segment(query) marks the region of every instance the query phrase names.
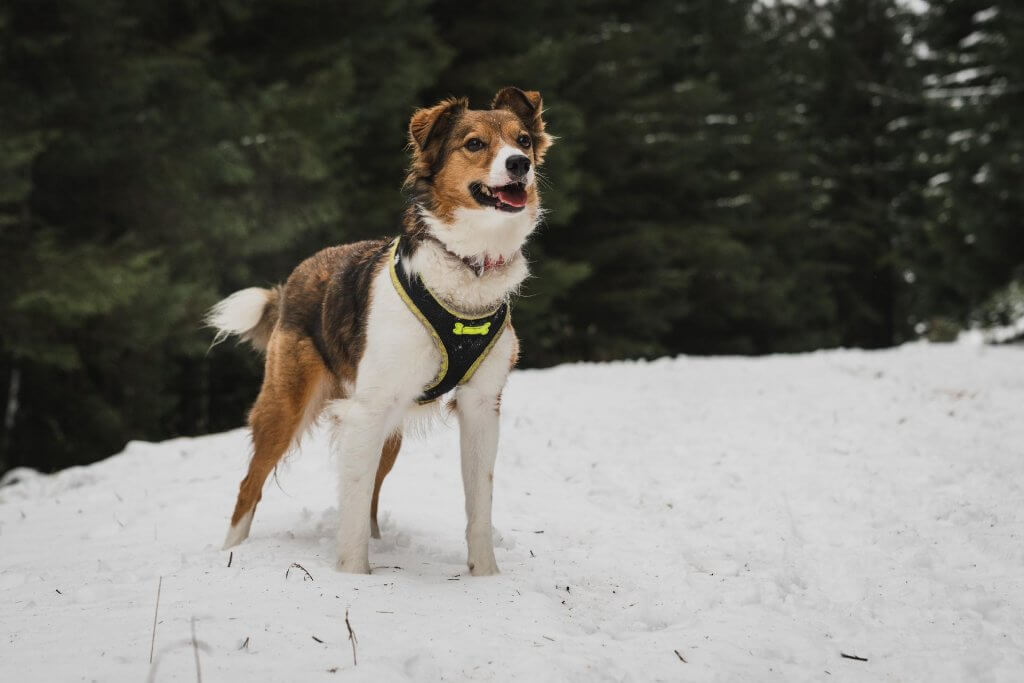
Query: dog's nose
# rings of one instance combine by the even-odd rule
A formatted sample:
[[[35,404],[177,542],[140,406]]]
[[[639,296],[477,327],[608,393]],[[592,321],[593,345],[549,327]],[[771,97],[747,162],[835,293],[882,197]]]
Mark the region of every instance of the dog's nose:
[[[506,160],[506,168],[514,178],[521,178],[528,173],[530,166],[530,160],[526,155],[510,155]]]

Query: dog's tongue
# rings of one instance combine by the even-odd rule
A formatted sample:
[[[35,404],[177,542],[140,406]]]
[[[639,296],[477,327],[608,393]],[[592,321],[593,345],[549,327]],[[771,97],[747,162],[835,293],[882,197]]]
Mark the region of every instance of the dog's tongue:
[[[518,186],[510,185],[498,189],[496,194],[499,200],[506,204],[515,207],[520,207],[525,206],[527,197],[526,190]]]

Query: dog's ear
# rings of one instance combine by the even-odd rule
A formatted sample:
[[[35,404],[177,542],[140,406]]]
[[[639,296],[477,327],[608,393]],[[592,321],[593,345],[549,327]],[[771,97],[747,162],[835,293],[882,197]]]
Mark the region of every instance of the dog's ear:
[[[540,93],[535,91],[526,91],[513,87],[505,87],[498,91],[492,102],[491,109],[506,109],[514,113],[528,125],[532,123],[535,118],[540,118],[542,111],[542,99]]]
[[[444,139],[450,131],[454,123],[458,118],[468,107],[468,100],[464,98],[449,98],[432,107],[415,110],[409,125],[409,139],[412,146],[420,152],[424,152],[433,144]]]
[[[536,91],[526,91],[513,87],[505,87],[498,91],[492,102],[492,110],[504,109],[512,112],[521,120],[534,138],[535,163],[539,166],[543,161],[544,155],[553,142],[553,138],[545,132],[545,123],[543,119],[543,102],[540,93]]]
[[[429,180],[440,168],[444,153],[444,144],[461,114],[468,108],[468,100],[464,98],[449,98],[432,107],[415,110],[409,125],[409,146],[411,153],[411,163],[405,184],[410,187],[423,180]]]

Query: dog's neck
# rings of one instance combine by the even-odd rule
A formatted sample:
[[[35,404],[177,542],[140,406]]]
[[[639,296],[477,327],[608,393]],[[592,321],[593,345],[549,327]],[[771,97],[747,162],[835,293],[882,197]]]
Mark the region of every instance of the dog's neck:
[[[458,210],[452,221],[445,224],[423,207],[411,207],[406,217],[405,237],[410,249],[404,260],[412,275],[418,275],[432,292],[446,304],[457,310],[471,314],[489,311],[515,293],[529,274],[527,262],[520,249],[534,227],[537,211],[495,217],[496,210]]]

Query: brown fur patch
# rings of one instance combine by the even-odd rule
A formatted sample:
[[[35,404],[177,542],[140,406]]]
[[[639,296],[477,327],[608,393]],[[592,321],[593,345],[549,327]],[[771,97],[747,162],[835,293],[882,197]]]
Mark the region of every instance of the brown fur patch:
[[[341,382],[353,382],[365,344],[365,327],[373,280],[384,264],[389,244],[388,240],[371,240],[324,249],[299,265],[289,278],[284,288],[280,325],[282,329],[300,331],[313,342],[326,366]]]
[[[242,480],[231,523],[236,524],[246,514],[255,508],[262,496],[262,489],[266,479],[304,427],[310,413],[320,412],[316,409],[309,411],[309,402],[323,399],[322,384],[328,380],[326,369],[311,341],[295,331],[275,329],[268,346],[265,376],[260,394],[250,413],[249,421],[252,431],[254,451],[246,477]]]
[[[371,504],[371,535],[375,538],[380,538],[380,534],[377,516],[380,491],[384,480],[393,467],[400,449],[402,441],[402,433],[395,433],[388,438],[383,446],[381,458],[378,467]]]

